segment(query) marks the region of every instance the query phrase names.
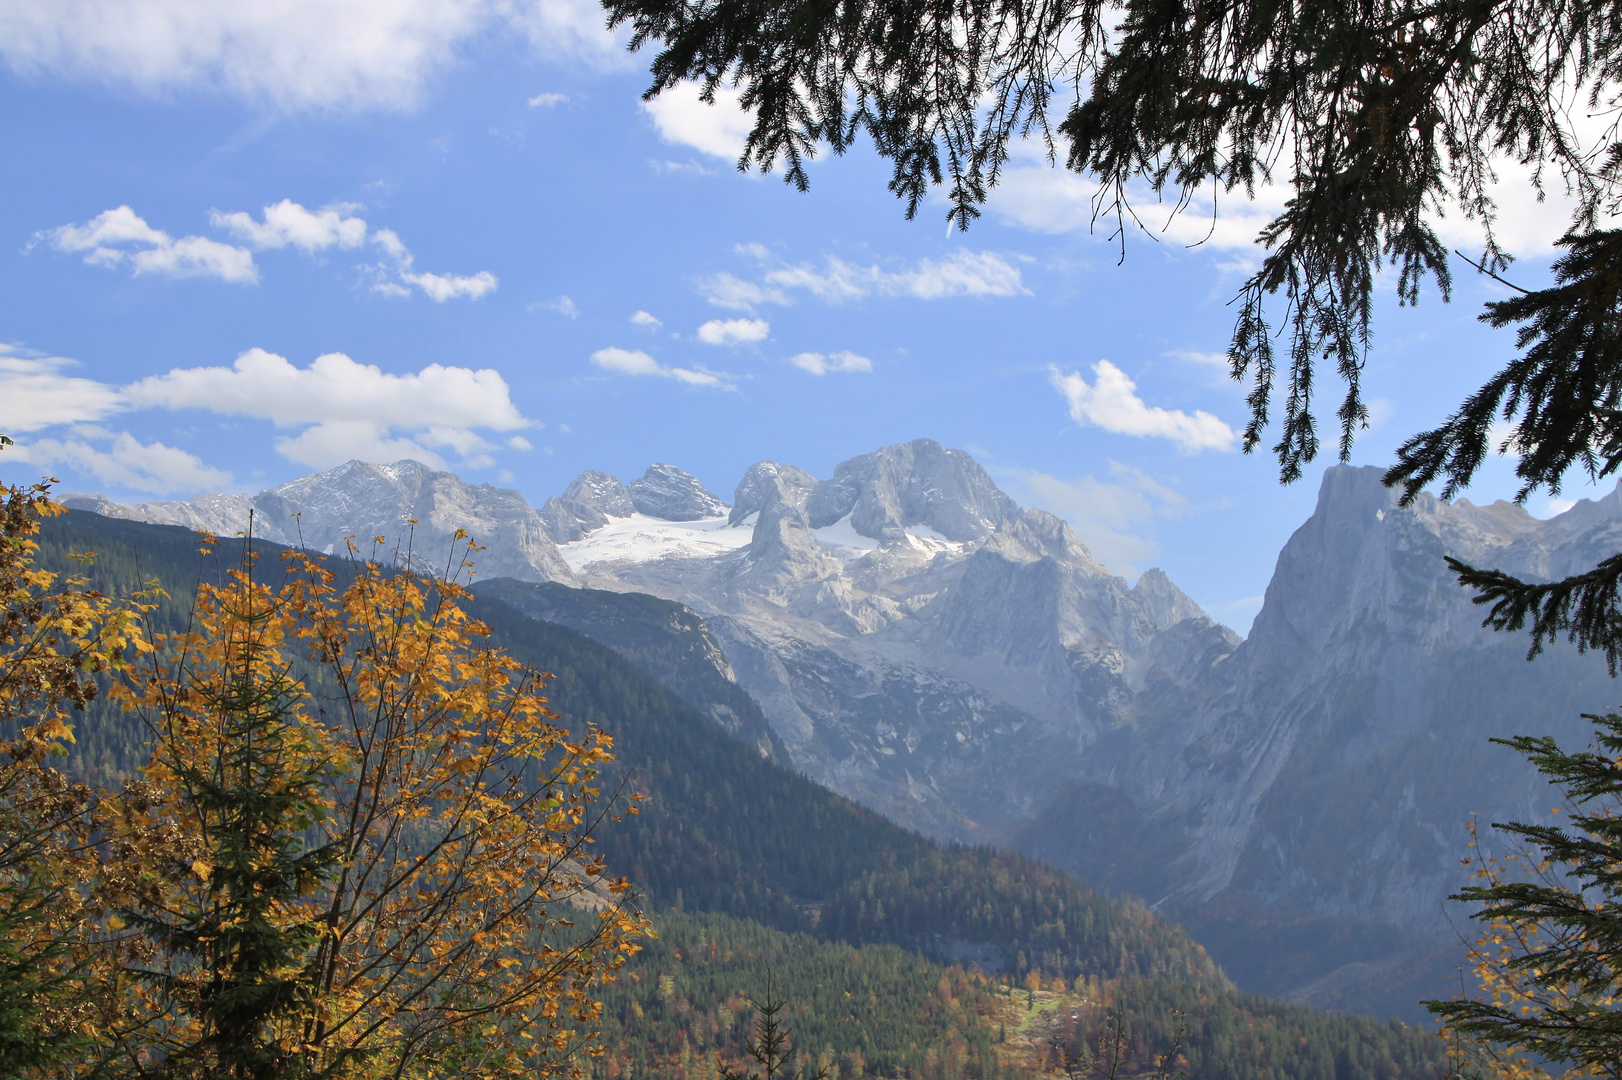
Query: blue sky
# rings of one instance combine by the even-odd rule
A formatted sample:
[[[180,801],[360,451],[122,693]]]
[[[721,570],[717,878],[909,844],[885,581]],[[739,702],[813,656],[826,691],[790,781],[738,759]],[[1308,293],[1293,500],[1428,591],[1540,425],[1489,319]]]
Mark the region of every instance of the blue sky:
[[[1087,222],[1088,183],[1023,154],[980,222],[955,234],[938,203],[910,223],[884,187],[888,169],[866,151],[813,163],[811,193],[732,169],[745,121],[729,103],[710,109],[684,93],[644,106],[645,66],[599,28],[596,9],[575,0],[300,0],[222,7],[189,0],[0,1],[0,428],[20,444],[0,456],[0,479],[58,475],[63,488],[141,500],[263,488],[348,459],[414,456],[542,501],[587,467],[633,477],[654,460],[685,467],[726,499],[749,463],[772,458],[827,477],[842,459],[921,435],[971,451],[1017,500],[1065,515],[1110,568],[1129,577],[1158,564],[1216,616],[1243,631],[1256,611],[1279,547],[1311,511],[1321,467],[1284,489],[1269,458],[1236,452],[1244,395],[1220,364],[1253,235],[1279,197],[1221,208],[1215,228],[1195,215],[1129,240],[1126,258]],[[1366,379],[1375,417],[1353,460],[1384,465],[1401,437],[1434,423],[1508,356],[1513,341],[1476,325],[1481,303],[1502,293],[1460,267],[1456,301],[1401,309],[1385,294]],[[1564,218],[1558,198],[1538,205],[1514,170],[1505,170],[1505,227],[1524,284],[1537,283]],[[1514,491],[1507,462],[1496,462],[1469,497],[1487,502]]]

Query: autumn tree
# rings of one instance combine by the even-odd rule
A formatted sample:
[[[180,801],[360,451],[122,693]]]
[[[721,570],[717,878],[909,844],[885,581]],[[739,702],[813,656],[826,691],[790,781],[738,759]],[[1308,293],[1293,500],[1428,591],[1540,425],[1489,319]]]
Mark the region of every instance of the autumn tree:
[[[594,990],[632,953],[645,925],[589,848],[591,830],[607,812],[594,783],[613,745],[606,733],[563,729],[541,693],[545,680],[483,641],[488,630],[465,613],[465,592],[453,580],[429,581],[367,560],[343,568],[353,579],[340,589],[329,565],[292,552],[274,585],[258,579],[251,555],[220,584],[200,586],[194,627],[181,634],[154,635],[155,652],[123,693],[154,733],[153,755],[141,781],[106,819],[106,839],[123,876],[108,885],[116,920],[139,942],[125,971],[139,1002],[118,1031],[119,1048],[99,1064],[113,1073],[258,1077],[574,1075],[591,1047],[599,1006]]]
[[[73,742],[76,717],[98,693],[100,677],[119,671],[143,646],[137,623],[138,606],[118,603],[88,588],[85,578],[42,571],[33,562],[41,520],[61,511],[49,498],[49,484],[0,487],[0,1058],[9,1072],[53,1068],[73,1058],[93,1041],[97,1002],[104,982],[99,953],[89,945],[96,935],[91,887],[98,865],[93,846],[93,793],[55,766]]]

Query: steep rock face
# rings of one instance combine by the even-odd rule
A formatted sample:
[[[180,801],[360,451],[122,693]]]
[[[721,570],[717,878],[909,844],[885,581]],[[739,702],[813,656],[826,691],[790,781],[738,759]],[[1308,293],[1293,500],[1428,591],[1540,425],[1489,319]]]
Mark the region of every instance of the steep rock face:
[[[737,485],[732,508],[729,515],[729,525],[742,524],[750,515],[759,513],[774,502],[780,502],[804,513],[807,501],[821,482],[796,466],[764,461],[751,466]]]
[[[551,538],[558,544],[573,542],[608,524],[610,518],[630,517],[636,510],[629,493],[617,477],[597,470],[589,470],[582,473],[571,483],[562,496],[549,498],[538,513]]]
[[[377,556],[397,558],[423,573],[442,573],[457,545],[453,535],[460,528],[485,549],[478,554],[477,567],[481,577],[511,577],[528,581],[575,581],[535,511],[518,492],[489,485],[469,485],[455,475],[407,459],[384,466],[355,461],[264,491],[249,500],[255,512],[255,531],[267,539],[326,552],[341,552],[351,537],[364,555],[372,556],[373,537],[383,536],[387,545]],[[184,517],[187,513],[200,522],[238,513],[245,529],[246,513],[237,496],[202,496],[183,504],[149,504],[118,509],[116,515],[198,527]]]
[[[1218,956],[1245,984],[1329,1004],[1371,1007],[1374,982],[1409,978],[1457,939],[1445,897],[1462,885],[1467,821],[1540,820],[1556,800],[1519,756],[1487,740],[1519,733],[1549,733],[1580,747],[1589,738],[1579,714],[1613,705],[1616,692],[1601,659],[1558,647],[1527,665],[1525,637],[1483,630],[1480,610],[1446,569],[1444,554],[1522,574],[1568,573],[1622,548],[1622,504],[1615,495],[1544,523],[1505,503],[1484,508],[1423,497],[1406,509],[1380,483],[1381,470],[1338,467],[1326,473],[1315,514],[1287,543],[1250,636],[1224,662],[1209,664],[1196,644],[1180,675],[1146,683],[1124,714],[1126,725],[1101,742],[1082,768],[1087,787],[1073,788],[1022,834],[1020,845],[1103,885],[1146,896],[1199,927],[1207,922]],[[1323,952],[1293,969],[1267,941],[1291,918],[1326,942],[1368,932],[1363,952]],[[1114,798],[1118,826],[1100,831],[1076,823]],[[1246,958],[1264,955],[1270,964],[1246,970]],[[1150,656],[1174,644],[1169,634],[1149,649]]]
[[[710,492],[693,476],[673,466],[653,463],[642,476],[628,485],[629,498],[638,512],[667,521],[692,521],[724,515],[729,509],[720,499]]]
[[[838,466],[832,479],[818,487],[807,502],[807,517],[813,529],[831,525],[850,514],[852,528],[862,536],[883,540],[897,540],[909,526],[923,526],[953,542],[979,542],[1019,516],[1019,507],[993,483],[982,467],[963,451],[946,449],[932,440],[920,439],[850,459]]]

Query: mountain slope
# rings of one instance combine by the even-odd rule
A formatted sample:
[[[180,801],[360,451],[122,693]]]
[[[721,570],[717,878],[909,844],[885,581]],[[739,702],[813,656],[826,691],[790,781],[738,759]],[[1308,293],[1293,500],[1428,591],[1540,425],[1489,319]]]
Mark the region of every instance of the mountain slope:
[[[455,475],[408,460],[380,466],[355,461],[263,491],[256,496],[207,494],[182,502],[118,505],[98,495],[65,495],[63,504],[116,518],[205,529],[226,536],[247,532],[252,511],[254,535],[270,541],[340,554],[351,539],[367,554],[378,536],[399,548],[402,559],[423,573],[442,573],[458,544],[454,537],[460,529],[484,548],[478,565],[485,576],[537,581],[573,581],[574,575],[562,559],[543,521],[518,492],[485,484],[469,485]]]
[[[1417,979],[1439,994],[1458,956],[1455,922],[1444,898],[1462,884],[1468,821],[1539,820],[1559,801],[1520,757],[1487,740],[1519,733],[1550,734],[1577,746],[1589,738],[1580,714],[1614,705],[1616,690],[1600,658],[1557,647],[1528,665],[1525,638],[1483,630],[1480,611],[1446,570],[1444,554],[1537,577],[1563,573],[1622,548],[1622,505],[1616,495],[1543,523],[1504,503],[1486,508],[1423,497],[1406,509],[1380,483],[1380,469],[1339,467],[1325,475],[1316,512],[1287,543],[1250,637],[1204,679],[1137,702],[1131,724],[1102,746],[1083,778],[1021,834],[1019,845],[1108,888],[1147,897],[1196,924],[1246,985],[1338,1005],[1380,994],[1382,982],[1417,1000]],[[1271,958],[1265,970],[1244,961],[1259,954]]]
[[[491,626],[495,641],[535,668],[557,674],[548,696],[571,725],[595,724],[616,735],[616,774],[647,796],[638,815],[601,828],[597,841],[616,872],[630,874],[650,904],[721,912],[789,931],[807,931],[856,943],[890,943],[939,957],[969,956],[988,967],[1031,966],[1065,978],[1145,976],[1224,983],[1204,952],[1171,922],[1097,895],[1061,874],[1024,856],[940,844],[898,827],[762,757],[616,652],[560,625],[536,620],[496,598],[476,597],[472,610]],[[160,626],[180,627],[199,573],[215,574],[239,557],[241,540],[222,540],[216,555],[200,562],[195,533],[72,512],[45,525],[40,562],[61,569],[73,551],[97,551],[93,584],[112,594],[127,593],[149,579],[161,581],[172,597],[156,614]],[[79,724],[80,744],[107,778],[141,760],[142,732],[129,718],[99,706]],[[602,595],[608,622],[625,606],[624,596]],[[274,568],[277,548],[259,544],[261,568]],[[343,560],[329,561],[340,576],[347,571]]]

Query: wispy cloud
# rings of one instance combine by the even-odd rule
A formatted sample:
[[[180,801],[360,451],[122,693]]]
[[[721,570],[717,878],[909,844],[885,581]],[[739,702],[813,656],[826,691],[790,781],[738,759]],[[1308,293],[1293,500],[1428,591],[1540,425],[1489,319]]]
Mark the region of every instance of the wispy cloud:
[[[1236,434],[1226,423],[1210,413],[1198,410],[1192,414],[1148,405],[1137,395],[1135,382],[1107,359],[1093,365],[1094,382],[1090,383],[1077,372],[1066,374],[1050,364],[1050,382],[1068,401],[1070,416],[1079,424],[1097,426],[1113,433],[1170,440],[1185,452],[1196,453],[1206,450],[1230,450],[1237,440]]]
[[[638,310],[629,317],[629,322],[640,329],[650,331],[656,331],[664,325],[661,320],[645,310]]]
[[[568,95],[555,92],[546,92],[528,98],[526,104],[531,108],[551,108],[566,103],[570,100]]]
[[[463,275],[416,271],[414,256],[393,229],[369,227],[353,204],[340,204],[313,211],[289,199],[264,207],[258,220],[244,211],[211,212],[211,224],[246,244],[243,248],[197,235],[176,239],[149,224],[127,205],[103,212],[83,225],[68,224],[39,234],[34,238],[65,252],[85,253],[85,262],[110,268],[128,264],[135,274],[154,273],[172,277],[211,277],[234,283],[256,283],[261,277],[252,252],[295,248],[312,257],[333,250],[356,250],[369,242],[384,252],[384,261],[361,267],[373,280],[373,291],[392,296],[409,296],[413,287],[437,303],[460,297],[475,299],[495,290],[500,282],[489,270]]]
[[[94,380],[66,374],[76,363],[66,358],[32,355],[16,346],[0,345],[0,433],[13,434],[31,432],[58,425],[98,421],[126,407],[116,388]]]
[[[1029,293],[1018,267],[994,252],[959,250],[942,259],[922,258],[915,265],[889,268],[876,264],[861,265],[830,255],[820,263],[782,264],[766,271],[758,282],[746,280],[724,271],[699,280],[699,292],[713,305],[748,312],[766,304],[790,304],[796,294],[805,294],[827,303],[843,303],[875,296],[935,300],[958,297],[1003,298]],[[742,252],[763,262],[769,257],[764,248],[752,244]]]
[[[1153,522],[1160,517],[1176,516],[1187,509],[1186,497],[1139,469],[1110,460],[1107,480],[1086,474],[1069,480],[1031,469],[1014,474],[1009,485],[1026,501],[1066,518],[1093,555],[1115,572],[1131,575],[1149,567],[1158,549],[1153,536]]]
[[[38,234],[35,240],[44,240],[61,252],[84,253],[84,262],[108,268],[129,265],[136,276],[149,273],[170,277],[209,277],[232,283],[251,284],[260,280],[251,251],[200,236],[187,236],[177,239],[150,225],[126,204],[103,212],[83,225],[69,224]]]
[[[699,293],[712,305],[732,310],[753,311],[756,307],[766,304],[786,305],[791,302],[788,294],[781,290],[744,280],[728,272],[723,271],[699,279],[698,286]]]
[[[577,318],[581,312],[574,301],[568,295],[562,295],[554,300],[544,301],[537,301],[527,306],[532,310],[537,309],[550,310],[571,319]]]
[[[4,451],[7,459],[26,462],[45,469],[70,468],[110,486],[149,493],[166,493],[183,490],[219,489],[231,484],[230,473],[208,466],[198,456],[156,441],[144,444],[127,432],[114,432],[86,424],[76,429],[74,438],[45,438],[18,443]]]
[[[789,290],[803,290],[824,301],[838,303],[874,295],[932,300],[953,297],[1007,297],[1027,293],[1019,269],[997,254],[985,251],[958,251],[941,260],[925,258],[912,267],[891,271],[876,265],[860,266],[829,255],[820,268],[806,263],[769,271],[763,279],[767,285]]]
[[[769,322],[762,319],[732,319],[728,320],[711,320],[698,327],[697,336],[700,341],[712,345],[733,345],[758,342],[766,339],[770,332]]]
[[[592,0],[414,0],[402,3],[373,0],[281,0],[273,4],[210,4],[185,0],[53,0],[0,4],[0,57],[14,70],[27,75],[117,85],[159,98],[184,89],[223,93],[278,112],[306,109],[408,109],[419,103],[433,73],[453,61],[466,43],[497,28],[516,29],[539,55],[611,70],[635,62],[622,50],[624,35],[605,31],[600,7]]]
[[[649,354],[640,350],[628,350],[616,347],[608,347],[593,353],[590,359],[593,365],[604,371],[635,377],[654,377],[671,379],[687,385],[729,390],[737,388],[723,375],[703,370],[662,365]]]
[[[872,372],[873,365],[870,359],[852,352],[844,351],[830,354],[811,352],[803,352],[790,357],[788,363],[813,375],[822,376],[832,372]]]

